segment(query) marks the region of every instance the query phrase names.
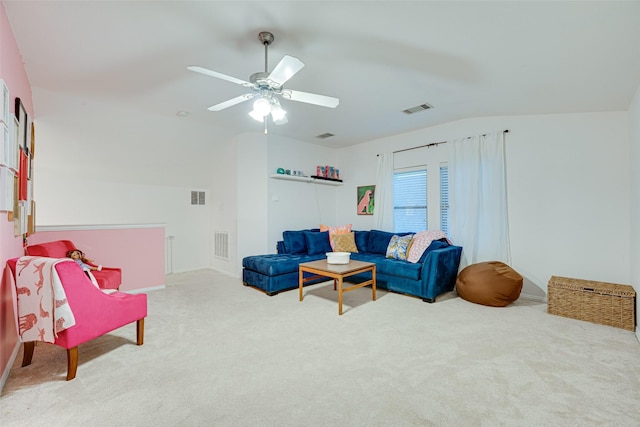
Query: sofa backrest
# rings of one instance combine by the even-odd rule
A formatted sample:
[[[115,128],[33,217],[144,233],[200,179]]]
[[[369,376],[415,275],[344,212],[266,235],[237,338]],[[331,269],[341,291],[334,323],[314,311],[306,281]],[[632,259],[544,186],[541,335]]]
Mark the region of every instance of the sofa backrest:
[[[68,240],[60,240],[33,245],[31,245],[26,247],[26,255],[47,257],[54,258],[65,258],[67,251],[71,250],[75,250],[76,248],[72,242]]]

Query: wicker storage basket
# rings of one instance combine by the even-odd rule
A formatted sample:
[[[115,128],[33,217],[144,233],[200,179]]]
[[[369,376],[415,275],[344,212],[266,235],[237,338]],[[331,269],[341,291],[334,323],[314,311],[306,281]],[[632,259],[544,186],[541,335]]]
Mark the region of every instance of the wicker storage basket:
[[[552,314],[591,322],[625,329],[635,331],[635,292],[632,286],[625,285],[552,276],[548,284],[548,312]]]

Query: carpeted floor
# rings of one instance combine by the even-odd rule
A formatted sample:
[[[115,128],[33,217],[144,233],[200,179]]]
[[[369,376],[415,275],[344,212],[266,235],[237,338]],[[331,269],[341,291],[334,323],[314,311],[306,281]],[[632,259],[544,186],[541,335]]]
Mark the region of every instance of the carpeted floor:
[[[66,382],[66,351],[53,345],[37,345],[32,365],[21,369],[21,350],[0,397],[0,425],[5,426],[489,426],[638,426],[640,421],[640,344],[633,332],[546,314],[545,304],[521,300],[506,308],[492,308],[468,303],[451,292],[432,305],[407,296],[380,291],[374,303],[368,287],[345,294],[345,313],[337,315],[337,295],[329,282],[305,288],[305,301],[299,302],[296,290],[269,297],[254,289],[242,286],[239,280],[208,270],[167,276],[167,289],[150,292],[144,346],[136,347],[134,324],[80,346],[77,379]]]

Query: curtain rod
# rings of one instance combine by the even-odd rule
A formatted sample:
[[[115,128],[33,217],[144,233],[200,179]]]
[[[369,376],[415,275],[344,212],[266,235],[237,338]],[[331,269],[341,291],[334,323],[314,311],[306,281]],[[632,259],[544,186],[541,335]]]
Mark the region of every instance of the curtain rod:
[[[446,144],[448,142],[446,141],[440,141],[442,142],[437,142],[409,148],[393,151],[392,154],[396,154],[397,153],[416,149],[435,146],[442,144]],[[510,131],[507,129],[503,131],[503,133],[507,133]],[[481,135],[485,137],[486,134]],[[378,157],[381,154],[377,154]]]

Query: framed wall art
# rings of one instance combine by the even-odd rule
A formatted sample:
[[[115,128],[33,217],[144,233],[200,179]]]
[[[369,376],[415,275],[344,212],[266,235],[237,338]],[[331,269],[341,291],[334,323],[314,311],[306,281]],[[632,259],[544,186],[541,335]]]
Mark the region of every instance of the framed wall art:
[[[9,91],[7,86],[3,79],[0,82],[0,89],[2,98],[0,105],[0,120],[5,123],[9,123]]]
[[[25,108],[20,99],[21,98],[15,98],[15,114],[18,121],[18,130],[17,134],[18,138],[18,146],[23,148],[24,152],[28,152],[27,141],[28,119],[27,113]]]
[[[373,215],[374,211],[374,205],[375,185],[370,185],[368,186],[361,186],[357,187],[357,215]]]

